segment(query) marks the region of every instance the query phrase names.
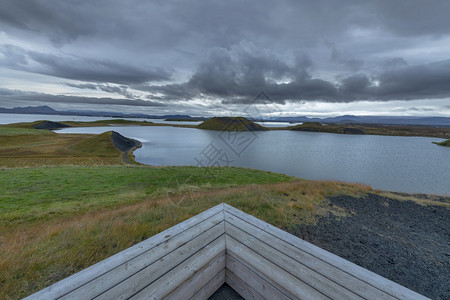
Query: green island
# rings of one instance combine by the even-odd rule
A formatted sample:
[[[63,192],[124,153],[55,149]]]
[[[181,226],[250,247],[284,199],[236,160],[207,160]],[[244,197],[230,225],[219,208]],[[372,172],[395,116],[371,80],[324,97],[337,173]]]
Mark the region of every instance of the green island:
[[[413,201],[422,205],[432,205],[450,207],[450,202],[443,202],[438,199],[395,194],[373,190],[369,186],[331,181],[311,181],[280,174],[244,168],[226,167],[209,168],[208,173],[204,167],[156,167],[138,164],[134,160],[132,152],[139,144],[112,131],[99,134],[58,134],[46,129],[60,128],[70,126],[103,126],[113,124],[154,126],[154,123],[120,120],[90,122],[56,122],[42,121],[4,125],[0,126],[0,261],[0,299],[21,298],[39,290],[150,237],[217,204],[224,202],[287,231],[295,233],[299,225],[315,224],[319,218],[330,215],[340,218],[351,216],[352,212],[331,204],[330,199],[339,196],[361,199],[372,194],[403,201]],[[242,118],[235,118],[231,124],[234,130],[247,130],[254,125]],[[205,123],[213,127],[230,125],[221,118],[214,118]]]
[[[196,126],[196,128],[201,129],[213,130],[230,131],[264,131],[268,129],[264,127],[243,117],[214,117],[207,120]]]
[[[271,130],[286,130],[286,129],[298,131],[319,132],[342,134],[359,134],[376,135],[399,136],[421,136],[425,137],[448,138],[450,137],[450,127],[419,126],[409,125],[392,125],[370,124],[324,124],[316,122],[305,122],[304,124],[288,127],[276,128]]]

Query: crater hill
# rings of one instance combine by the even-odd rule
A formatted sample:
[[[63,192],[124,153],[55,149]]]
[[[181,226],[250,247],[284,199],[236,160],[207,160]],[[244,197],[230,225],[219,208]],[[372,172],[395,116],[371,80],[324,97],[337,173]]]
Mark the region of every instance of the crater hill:
[[[211,130],[230,131],[264,131],[268,129],[247,119],[243,117],[213,117],[196,126],[196,128],[203,129]]]
[[[318,122],[304,122],[303,124],[294,126],[295,127],[290,127],[290,130],[300,131],[317,132],[337,133],[340,134],[366,134],[366,132],[359,128],[354,127],[356,126],[344,125],[326,124],[322,124]]]

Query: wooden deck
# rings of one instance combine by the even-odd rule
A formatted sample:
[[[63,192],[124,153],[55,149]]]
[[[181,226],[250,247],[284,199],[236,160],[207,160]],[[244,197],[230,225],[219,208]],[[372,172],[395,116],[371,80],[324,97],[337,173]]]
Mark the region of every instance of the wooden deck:
[[[206,299],[226,282],[246,299],[428,299],[410,290],[266,223],[226,204],[220,204],[171,228],[32,295],[28,299],[149,299]]]

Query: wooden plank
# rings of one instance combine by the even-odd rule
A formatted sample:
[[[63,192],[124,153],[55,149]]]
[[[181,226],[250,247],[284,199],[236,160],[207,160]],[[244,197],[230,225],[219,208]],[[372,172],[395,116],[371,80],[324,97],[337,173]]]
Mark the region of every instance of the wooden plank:
[[[357,300],[362,298],[347,288],[343,287],[335,282],[311,269],[286,255],[277,249],[264,243],[237,227],[227,222],[225,225],[225,230],[227,235],[232,237],[239,242],[246,246],[284,270],[310,286],[331,298],[338,299],[352,299]],[[271,241],[275,243],[277,241],[273,240]],[[272,244],[276,247],[278,244]]]
[[[329,252],[301,239],[265,222],[224,203],[224,210],[235,217],[237,217],[250,223],[270,234],[277,237],[291,245],[300,249],[349,274],[399,299],[429,299],[421,295],[396,283],[377,274],[348,261]]]
[[[178,287],[204,267],[212,260],[225,254],[225,236],[223,233],[221,236],[206,246],[200,248],[202,249],[187,259],[183,261],[183,263],[166,273],[160,278],[158,280],[147,286],[131,297],[133,299],[161,299],[165,297],[173,291],[174,287]]]
[[[206,231],[170,253],[151,264],[128,277],[96,297],[96,299],[125,299],[130,297],[161,277],[163,276],[172,269],[183,263],[190,257],[194,255],[199,251],[207,246],[223,234],[223,221]]]
[[[222,222],[222,214],[219,213],[212,216],[204,221],[197,224],[181,234],[176,235],[176,236],[130,260],[127,262],[113,269],[99,277],[94,279],[77,289],[62,297],[74,298],[85,297],[95,297],[118,284],[159,260],[164,258],[165,256],[174,251],[194,238],[209,230],[213,227]],[[172,264],[177,262],[175,259]],[[170,263],[166,266],[169,267]]]
[[[293,246],[278,238],[239,218],[234,217],[228,213],[225,213],[225,220],[230,223],[226,223],[226,232],[228,232],[227,226],[234,226],[257,239],[266,245],[266,247],[273,247],[284,254],[295,262],[300,263],[313,272],[317,273],[331,281],[339,285],[348,289],[362,298],[390,299],[394,299],[394,297],[381,290],[374,287],[345,272],[343,272],[339,269],[298,248]],[[318,280],[313,275],[312,280]],[[326,291],[329,287],[324,286]],[[287,264],[290,265],[295,268],[293,264]],[[329,289],[333,293],[332,289]]]
[[[191,298],[195,294],[205,287],[204,286],[208,284],[211,278],[214,278],[221,272],[225,269],[225,252],[223,252],[220,256],[215,258],[204,267],[191,277],[187,280],[183,282],[168,295],[165,299],[172,299],[174,300]],[[225,251],[225,245],[223,250]]]
[[[195,300],[205,300],[207,299],[225,283],[225,269],[224,269],[208,282],[203,288],[190,298],[190,299]]]
[[[226,254],[226,269],[254,290],[257,291],[267,299],[271,299],[286,300],[291,299],[281,291],[249,268],[237,258],[236,258],[229,254]]]
[[[227,284],[246,300],[263,300],[267,299],[268,300],[275,299],[279,300],[276,298],[270,298],[266,297],[259,293],[254,289],[247,284],[246,281],[238,277],[227,269],[226,272],[226,280]]]
[[[256,252],[241,243],[226,233],[226,238],[227,252],[234,257],[238,257],[240,261],[241,261],[251,268],[254,272],[263,277],[273,285],[279,287],[283,288],[283,292],[291,298],[310,299],[332,299],[312,287],[270,261]]]
[[[172,227],[148,239],[95,264],[40,291],[26,298],[29,299],[41,299],[45,300],[58,298],[74,290],[92,280],[127,262],[137,256],[159,245],[180,234],[213,216],[217,214],[223,214],[223,204],[218,205],[199,214]]]

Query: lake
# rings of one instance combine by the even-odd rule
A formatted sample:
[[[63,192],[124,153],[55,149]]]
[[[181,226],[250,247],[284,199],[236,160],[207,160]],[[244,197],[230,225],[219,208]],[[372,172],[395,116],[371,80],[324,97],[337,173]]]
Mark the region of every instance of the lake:
[[[65,121],[88,121],[105,120],[122,119],[140,121],[148,121],[156,123],[170,124],[187,125],[197,125],[203,122],[199,121],[166,121],[165,119],[143,118],[119,118],[105,117],[83,116],[61,115],[54,115],[32,114],[6,114],[0,113],[0,124],[6,124],[24,122],[32,122],[38,120],[46,120],[58,122]],[[256,122],[266,127],[281,127],[292,126],[297,125],[302,123],[276,122]]]
[[[250,132],[232,133],[186,128],[169,127],[109,126],[108,127],[70,128],[57,131],[68,133],[98,133],[113,130],[125,136],[137,139],[143,143],[143,147],[134,152],[137,161],[149,165],[200,165],[208,166],[217,164],[252,168],[282,173],[308,179],[327,179],[368,184],[377,189],[414,193],[426,193],[450,195],[450,148],[440,147],[431,143],[442,141],[442,139],[421,137],[402,137],[363,135],[345,135],[322,133],[287,131]]]

